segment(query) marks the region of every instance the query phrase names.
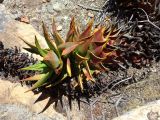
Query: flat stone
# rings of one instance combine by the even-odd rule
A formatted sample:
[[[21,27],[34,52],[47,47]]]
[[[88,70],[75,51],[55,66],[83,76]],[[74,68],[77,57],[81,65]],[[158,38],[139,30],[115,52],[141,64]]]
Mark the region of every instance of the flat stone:
[[[3,42],[5,47],[7,48],[16,46],[21,48],[25,47],[29,47],[22,41],[22,39],[29,42],[30,43],[34,45],[35,37],[36,35],[42,47],[46,48],[47,47],[48,47],[45,41],[44,37],[43,37],[36,31],[32,25],[23,23],[15,20],[13,19],[11,14],[5,9],[5,6],[0,4],[0,35],[0,41],[2,41]],[[26,51],[22,49],[23,52]]]
[[[61,114],[55,111],[55,109],[53,109],[52,105],[45,111],[43,113],[39,114],[38,113],[42,111],[43,107],[44,108],[48,101],[48,99],[43,100],[38,102],[39,103],[34,103],[40,94],[33,95],[35,94],[31,91],[26,93],[24,92],[28,90],[29,89],[25,86],[21,87],[20,83],[12,83],[8,81],[0,79],[0,87],[1,85],[0,94],[0,119],[6,120],[11,120],[11,119],[8,118],[16,118],[12,120],[21,120],[22,117],[27,118],[23,120],[27,120],[33,118],[34,118],[33,120],[42,120],[43,117],[44,119],[47,120],[51,120],[50,118],[54,119],[55,120],[66,120],[66,118]],[[40,119],[41,115],[42,117],[41,119]],[[4,118],[5,116],[5,119]]]
[[[4,27],[5,27],[3,32],[0,32],[0,36],[1,40],[4,44],[6,47],[10,47],[17,46],[21,48],[24,47],[26,47],[25,43],[22,40],[22,39],[31,43],[34,45],[35,37],[36,35],[42,47],[47,47],[47,45],[44,38],[31,26],[33,25],[23,23],[18,21],[13,20],[11,21],[6,23]]]
[[[40,114],[40,115],[33,112],[29,110],[26,106],[14,104],[0,104],[0,119],[3,120],[54,120],[42,114]]]
[[[160,100],[159,100],[152,102],[147,104],[147,105],[140,107],[137,108],[131,111],[126,113],[123,115],[113,119],[114,120],[159,120],[160,118]]]
[[[11,19],[12,15],[7,12],[5,6],[2,4],[0,4],[0,31],[1,33],[4,29],[5,24]]]

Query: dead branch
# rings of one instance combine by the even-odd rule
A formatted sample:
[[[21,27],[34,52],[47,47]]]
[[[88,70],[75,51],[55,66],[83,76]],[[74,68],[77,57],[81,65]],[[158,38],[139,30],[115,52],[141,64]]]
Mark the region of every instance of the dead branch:
[[[78,6],[84,9],[93,11],[98,12],[102,12],[104,11],[100,9],[92,8],[88,7],[81,4],[78,4]]]

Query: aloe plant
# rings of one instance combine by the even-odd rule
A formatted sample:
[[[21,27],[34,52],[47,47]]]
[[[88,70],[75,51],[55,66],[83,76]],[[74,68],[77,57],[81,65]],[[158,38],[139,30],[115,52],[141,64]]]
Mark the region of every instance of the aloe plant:
[[[118,31],[116,32],[115,33],[115,29],[111,27],[109,28],[99,26],[99,27],[92,30],[93,24],[94,19],[91,19],[87,25],[86,29],[81,33],[80,34],[79,29],[76,25],[73,17],[70,24],[70,28],[67,35],[66,40],[63,40],[62,38],[56,29],[56,24],[53,18],[52,29],[52,34],[51,32],[52,37],[50,36],[46,27],[44,23],[43,24],[43,30],[45,39],[48,45],[48,49],[42,49],[37,38],[36,36],[35,39],[35,45],[33,45],[25,41],[24,42],[31,48],[23,48],[32,53],[33,53],[37,54],[43,57],[43,60],[39,62],[34,65],[24,68],[21,69],[24,70],[29,70],[40,71],[41,74],[36,75],[25,79],[21,81],[36,81],[32,88],[27,91],[33,90],[42,86],[46,88],[52,87],[62,83],[62,82],[70,80],[74,80],[76,84],[74,86],[75,88],[79,88],[83,93],[84,85],[84,81],[90,81],[94,83],[95,81],[93,77],[93,73],[98,70],[99,71],[106,70],[105,66],[103,65],[103,61],[104,61],[111,55],[113,51],[107,51],[106,48],[108,44],[111,44],[111,40],[115,38]]]

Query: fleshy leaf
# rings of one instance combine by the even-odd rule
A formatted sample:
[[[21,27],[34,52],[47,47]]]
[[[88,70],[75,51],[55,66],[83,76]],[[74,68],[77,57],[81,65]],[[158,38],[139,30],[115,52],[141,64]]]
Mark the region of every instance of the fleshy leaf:
[[[91,79],[90,80],[94,81],[93,77],[90,70],[89,66],[87,61],[85,61],[86,71],[87,69],[88,75],[89,75]]]
[[[107,35],[105,39],[107,45],[108,41],[109,43],[111,32],[112,34],[113,29],[114,28],[112,28]]]
[[[75,21],[74,17],[73,17],[70,24],[70,28],[67,35],[66,42],[73,42],[74,36],[75,33],[74,33],[76,29],[75,26]]]
[[[40,55],[44,57],[47,53],[47,51],[43,49],[42,49],[36,36],[35,37],[35,44],[38,50]]]
[[[81,76],[82,75],[78,75],[78,82],[82,92],[83,92],[83,80]]]
[[[75,57],[77,62],[81,63],[81,62],[89,60],[89,58],[85,57],[82,56],[77,53],[75,53]]]
[[[66,38],[66,42],[74,42],[79,41],[79,30],[77,26],[76,28],[74,17],[73,17],[70,24],[70,28]]]
[[[81,44],[84,42],[68,42],[66,43],[65,43],[59,46],[60,49],[63,49],[62,54],[62,55],[66,55],[70,53],[74,50]]]
[[[95,55],[94,53],[90,51],[91,61],[92,59],[93,63],[98,63],[103,61],[104,60],[106,59]]]
[[[36,81],[41,79],[47,74],[37,74],[39,75],[35,75],[31,77],[21,80],[22,81]]]
[[[49,72],[48,72],[45,74],[43,74],[42,78],[36,82],[33,86],[33,87],[26,91],[27,92],[35,89],[42,86],[43,85],[47,82],[48,78],[50,78],[53,72],[51,71]]]
[[[95,55],[98,56],[102,53],[103,49],[103,45],[99,46],[95,46],[94,50],[91,52]]]
[[[94,34],[93,42],[98,43],[96,44],[101,44],[105,43],[104,33],[105,29],[106,28],[102,27],[98,29]]]
[[[84,31],[80,36],[80,40],[81,39],[91,36],[92,28],[94,20],[93,17],[89,22],[86,29]]]
[[[64,74],[57,78],[59,80],[45,87],[47,88],[55,86],[59,84],[69,76],[66,74]]]
[[[67,72],[69,77],[71,77],[72,73],[71,72],[71,65],[70,60],[71,59],[67,58]]]
[[[58,56],[60,58],[61,57],[56,44],[54,42],[50,37],[47,30],[46,26],[45,26],[43,22],[43,30],[45,39],[50,49],[54,51]]]
[[[86,78],[86,80],[92,80],[92,78],[88,72],[85,68],[83,68],[83,72]]]
[[[76,49],[80,55],[85,56],[86,56],[88,50],[90,45],[91,45],[92,39],[93,41],[93,36],[89,36],[89,37],[82,39],[79,41],[84,41],[83,44],[79,45]]]
[[[31,53],[33,53],[39,55],[39,52],[37,48],[36,49],[30,48],[22,48]]]
[[[45,56],[43,60],[44,60],[44,62],[54,70],[56,70],[60,65],[60,61],[58,57],[53,51],[49,51],[47,55]]]
[[[64,43],[64,41],[59,34],[57,30],[56,24],[54,18],[52,20],[52,33],[53,31],[52,35],[54,39],[57,46]]]
[[[40,62],[38,63],[24,68],[21,68],[21,70],[28,70],[39,71],[43,71],[49,67],[45,64],[46,63]]]
[[[21,38],[19,39],[23,40],[30,48],[23,48],[29,52],[37,54],[39,54],[39,52],[37,47],[33,45]]]

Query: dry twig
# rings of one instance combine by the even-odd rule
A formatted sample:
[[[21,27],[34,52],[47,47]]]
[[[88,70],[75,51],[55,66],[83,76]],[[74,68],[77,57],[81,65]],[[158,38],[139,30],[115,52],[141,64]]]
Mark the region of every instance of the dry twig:
[[[140,10],[145,14],[146,18],[146,20],[138,21],[136,22],[141,23],[147,23],[147,22],[160,31],[160,28],[152,22],[150,20],[148,15],[144,9],[141,8],[137,8]]]
[[[88,7],[81,4],[78,4],[78,6],[84,9],[93,11],[98,12],[102,12],[104,11],[100,9],[92,8]]]

